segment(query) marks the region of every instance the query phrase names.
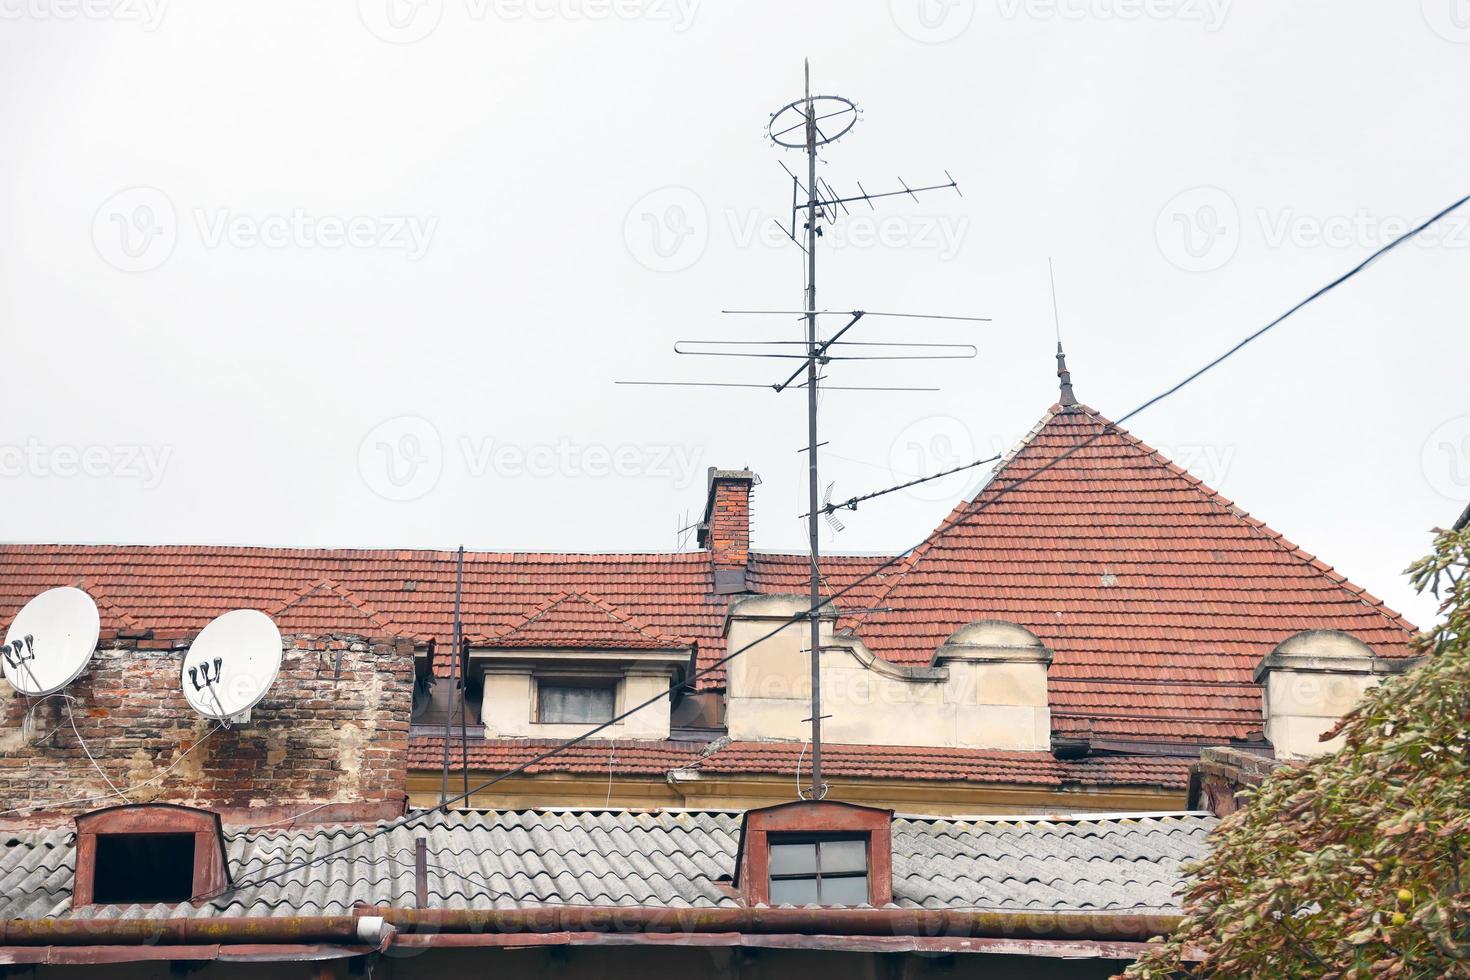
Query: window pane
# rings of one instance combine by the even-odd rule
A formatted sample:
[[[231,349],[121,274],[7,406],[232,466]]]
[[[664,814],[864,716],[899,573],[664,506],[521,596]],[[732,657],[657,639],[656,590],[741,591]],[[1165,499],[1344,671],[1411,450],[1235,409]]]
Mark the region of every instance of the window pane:
[[[818,902],[817,884],[815,879],[806,878],[771,880],[770,899],[772,905],[788,904],[793,905],[814,904]]]
[[[839,905],[850,906],[866,904],[869,900],[866,875],[840,878],[823,878],[821,882],[821,893],[820,902],[824,905]]]
[[[862,840],[835,840],[821,842],[821,871],[823,875],[844,872],[866,872],[866,843]]]
[[[772,875],[790,875],[795,874],[812,875],[816,874],[816,844],[808,843],[770,844],[770,855],[769,870]]]
[[[595,687],[543,684],[538,684],[539,721],[550,723],[597,723],[609,721],[614,715],[614,688],[610,686]]]

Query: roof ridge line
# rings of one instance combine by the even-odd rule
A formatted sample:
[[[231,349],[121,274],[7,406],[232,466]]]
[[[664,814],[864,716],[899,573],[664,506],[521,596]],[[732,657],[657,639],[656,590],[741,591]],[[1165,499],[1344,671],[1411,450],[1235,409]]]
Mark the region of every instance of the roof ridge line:
[[[651,641],[666,644],[672,647],[688,644],[684,641],[667,635],[598,595],[591,592],[560,590],[538,604],[511,625],[489,637],[488,642],[508,639],[516,633],[539,620],[557,607],[570,600],[578,600],[591,606],[610,618],[613,622]]]
[[[597,608],[622,624],[651,639],[662,642],[678,642],[674,639],[620,607],[597,594],[580,591],[572,594]]]
[[[914,568],[937,540],[959,525],[962,519],[954,515],[973,505],[1017,455],[1033,442],[1047,424],[1060,413],[1061,406],[1054,404],[1046,410],[1037,422],[1016,443],[991,470],[990,477],[980,486],[972,497],[964,499],[949,511],[949,515],[916,547],[898,563],[899,568],[882,590],[869,605],[875,609],[882,607],[892,592]],[[1078,403],[1067,414],[1081,413],[1095,414],[1091,407]],[[865,613],[850,620],[853,630],[861,625],[871,613]]]
[[[385,616],[371,604],[351,590],[331,578],[320,577],[297,590],[289,599],[270,610],[271,619],[276,619],[286,612],[317,593],[324,591],[332,593],[345,603],[363,615],[372,625],[392,635],[410,637],[414,635],[411,631],[404,631]]]
[[[1341,590],[1390,621],[1391,625],[1415,635],[1419,630],[1402,615],[1317,556],[1309,553],[1262,520],[1253,516],[1203,480],[1189,473],[1173,461],[1116,423],[1103,419],[1104,423],[1127,442],[1184,478],[1197,493],[1285,553],[1300,560],[1320,573]]]

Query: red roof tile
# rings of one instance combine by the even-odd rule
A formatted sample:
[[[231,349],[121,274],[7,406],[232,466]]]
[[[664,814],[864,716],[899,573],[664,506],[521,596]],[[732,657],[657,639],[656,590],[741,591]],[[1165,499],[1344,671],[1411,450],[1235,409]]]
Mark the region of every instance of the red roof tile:
[[[590,740],[564,750],[525,771],[529,775],[540,773],[608,773],[610,765],[617,774],[625,776],[650,775],[662,776],[697,759],[704,746],[697,743],[668,741]],[[490,772],[504,772],[561,743],[551,740],[527,739],[486,740],[470,738],[468,755],[470,768]],[[444,736],[415,736],[410,739],[408,764],[410,769],[439,769],[444,760]],[[461,767],[464,756],[460,740],[453,736],[450,740],[451,769]]]
[[[1047,752],[1015,752],[974,749],[823,744],[823,773],[829,777],[930,780],[1041,785],[1058,788],[1066,784],[1091,785],[1143,785],[1185,788],[1192,757],[1106,756],[1076,760],[1058,760]],[[799,762],[804,773],[810,770],[810,746],[791,742],[731,742],[689,767],[706,774],[767,773],[796,774]]]
[[[483,646],[499,648],[544,648],[679,649],[690,645],[663,635],[651,627],[641,623],[601,599],[577,593],[562,592],[544,601],[507,629],[485,641]]]
[[[1121,755],[1059,761],[1048,753],[825,744],[823,748],[823,772],[830,777],[1011,784],[1061,788],[1068,786],[1151,786],[1172,789],[1186,788],[1192,758]],[[527,773],[612,774],[620,776],[662,776],[675,769],[710,775],[790,775],[794,778],[799,762],[806,773],[810,766],[810,751],[800,742],[743,742],[702,744],[670,741],[624,741],[588,740],[528,768]],[[469,748],[470,767],[485,772],[504,772],[557,744],[546,740],[483,740],[471,738]],[[436,769],[443,765],[444,737],[415,735],[410,741],[409,768]],[[451,769],[461,765],[462,754],[459,739],[450,738]]]
[[[1251,680],[1252,668],[1281,640],[1306,628],[1350,631],[1387,658],[1408,655],[1412,626],[1380,602],[1085,406],[1068,413],[1054,407],[974,500],[961,503],[948,519],[965,523],[861,584],[839,602],[845,608],[892,607],[848,622],[877,654],[901,663],[926,663],[954,629],[980,618],[999,618],[1025,625],[1056,652],[1050,678],[1054,728],[1064,735],[1219,741],[1261,728],[1260,689]],[[98,600],[105,629],[152,629],[161,637],[189,635],[229,608],[250,607],[279,612],[284,631],[370,631],[450,642],[457,555],[448,551],[42,545],[0,545],[0,623],[47,586],[82,585]],[[708,552],[673,554],[555,554],[465,553],[463,611],[466,634],[479,641],[516,632],[544,641],[588,642],[600,615],[628,642],[634,634],[698,648],[697,668],[725,655],[722,627],[729,596],[715,595]],[[755,592],[806,592],[806,556],[752,553],[747,578]],[[836,592],[879,568],[882,557],[831,556],[821,562],[828,590]],[[704,691],[723,687],[723,668],[698,681]],[[1061,455],[1093,436],[1093,442],[1059,462]]]
[[[1049,677],[1053,729],[1065,735],[1206,739],[1240,738],[1262,726],[1260,687],[1251,680],[1255,665],[1283,639],[1305,629],[1330,629],[1351,632],[1384,657],[1406,657],[1414,628],[1398,614],[1085,405],[1068,412],[1055,405],[973,500],[962,502],[926,542],[895,568],[884,590],[864,603],[891,608],[848,623],[876,653],[898,663],[926,663],[957,626],[982,618],[1002,619],[1026,626],[1055,651]]]

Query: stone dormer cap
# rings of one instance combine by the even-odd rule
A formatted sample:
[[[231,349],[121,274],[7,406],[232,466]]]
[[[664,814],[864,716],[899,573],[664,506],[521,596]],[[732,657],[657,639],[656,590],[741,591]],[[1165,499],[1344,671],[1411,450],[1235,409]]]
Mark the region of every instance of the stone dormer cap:
[[[1271,670],[1281,670],[1319,673],[1384,674],[1400,673],[1419,663],[1419,658],[1386,659],[1378,657],[1366,643],[1351,634],[1335,630],[1307,630],[1288,637],[1260,662],[1252,675],[1256,683],[1261,683]]]
[[[737,618],[748,621],[775,622],[788,619],[798,613],[807,611],[810,607],[810,599],[807,595],[789,594],[761,594],[740,597],[730,601],[723,631],[728,635],[730,622]],[[819,619],[828,622],[835,622],[838,618],[837,611],[827,599],[819,612]],[[799,622],[806,623],[804,618]]]
[[[955,631],[936,652],[934,663],[944,660],[963,660],[997,662],[1028,662],[1049,665],[1053,657],[1052,653],[1037,636],[1025,628],[1013,623],[997,620],[980,620],[966,625]]]

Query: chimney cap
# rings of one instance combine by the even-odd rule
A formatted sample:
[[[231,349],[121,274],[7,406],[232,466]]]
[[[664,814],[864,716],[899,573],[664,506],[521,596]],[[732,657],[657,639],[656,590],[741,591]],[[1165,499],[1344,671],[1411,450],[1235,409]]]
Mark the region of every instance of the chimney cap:
[[[759,484],[760,480],[757,474],[748,469],[720,469],[711,465],[708,469],[708,486],[712,488],[716,481],[744,481]]]

